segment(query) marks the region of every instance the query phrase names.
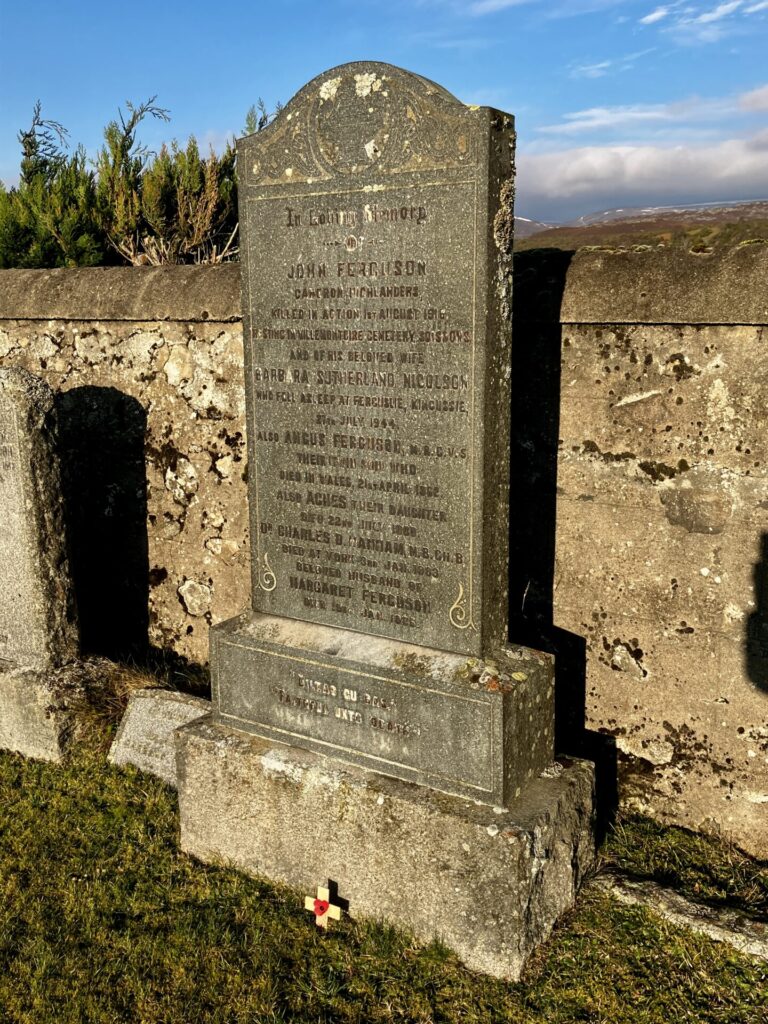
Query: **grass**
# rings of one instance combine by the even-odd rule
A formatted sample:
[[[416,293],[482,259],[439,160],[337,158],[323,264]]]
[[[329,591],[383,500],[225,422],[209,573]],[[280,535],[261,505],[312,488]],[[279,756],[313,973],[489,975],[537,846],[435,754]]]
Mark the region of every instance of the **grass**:
[[[768,917],[768,864],[755,862],[724,839],[690,832],[683,828],[663,826],[647,818],[628,817],[616,825],[603,851],[603,862],[635,878],[650,879],[677,890],[693,900],[715,906],[726,906],[740,909],[751,915]]]
[[[292,1021],[380,1024],[391,1022],[531,1022],[617,1024],[666,1024],[670,1021],[754,1024],[768,1020],[768,967],[664,923],[641,908],[623,907],[601,894],[586,894],[532,961],[523,983],[513,985],[472,974],[440,945],[420,946],[404,934],[377,923],[346,921],[325,935],[302,908],[302,894],[219,867],[204,866],[178,852],[175,794],[151,777],[106,766],[99,754],[81,750],[63,767],[27,761],[13,754],[0,754],[0,1021],[4,1024],[191,1024]],[[629,831],[611,855],[631,859]]]
[[[107,753],[127,706],[131,693],[137,689],[154,688],[180,691],[189,694],[210,698],[210,680],[208,671],[162,651],[153,651],[144,664],[128,663],[117,663],[98,657],[85,659],[79,666],[79,685],[69,699],[74,725],[71,739],[75,744],[102,753]]]

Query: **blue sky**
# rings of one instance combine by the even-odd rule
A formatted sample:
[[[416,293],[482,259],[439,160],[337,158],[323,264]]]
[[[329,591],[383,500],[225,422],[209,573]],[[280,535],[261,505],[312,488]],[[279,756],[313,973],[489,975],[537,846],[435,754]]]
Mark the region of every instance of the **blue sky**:
[[[270,110],[323,70],[351,60],[374,59],[396,64],[435,80],[466,102],[498,106],[516,115],[518,132],[518,214],[539,219],[562,220],[607,207],[768,197],[768,0],[672,0],[663,4],[648,0],[331,0],[210,4],[134,0],[129,4],[87,0],[34,0],[26,5],[0,0],[0,178],[11,185],[18,177],[17,131],[28,124],[35,99],[42,100],[44,115],[62,122],[92,155],[99,147],[103,126],[126,100],[140,101],[152,95],[171,112],[171,123],[146,123],[140,137],[151,147],[194,134],[201,143],[220,147],[226,136],[241,132],[248,107],[262,96]]]

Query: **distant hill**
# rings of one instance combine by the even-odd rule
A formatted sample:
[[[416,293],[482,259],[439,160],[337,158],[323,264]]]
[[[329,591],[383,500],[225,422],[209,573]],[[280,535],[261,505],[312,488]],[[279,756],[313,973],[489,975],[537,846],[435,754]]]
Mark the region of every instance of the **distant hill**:
[[[551,227],[528,233],[518,233],[517,249],[550,247],[565,249],[604,245],[616,248],[639,246],[683,248],[698,252],[707,252],[722,246],[759,238],[768,240],[768,199],[745,202],[697,204],[661,207],[627,208],[603,211],[584,216],[570,224]]]
[[[522,217],[515,216],[515,234],[517,239],[523,239],[541,231],[547,230],[553,227],[553,225]]]
[[[650,221],[676,219],[683,221],[701,223],[721,222],[725,219],[735,220],[754,219],[768,219],[768,200],[752,200],[729,203],[709,203],[651,207],[614,209],[595,213],[583,216],[572,222],[570,226],[589,226],[608,223],[646,223]]]

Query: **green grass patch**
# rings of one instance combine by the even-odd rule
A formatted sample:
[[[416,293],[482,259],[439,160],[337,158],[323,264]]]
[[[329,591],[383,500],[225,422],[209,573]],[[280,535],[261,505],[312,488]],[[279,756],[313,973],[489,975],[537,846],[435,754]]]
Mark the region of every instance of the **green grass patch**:
[[[264,1022],[337,1022],[361,1024],[456,1022],[664,1024],[671,1021],[758,1024],[768,1021],[768,969],[729,950],[667,925],[640,908],[623,908],[604,895],[586,895],[535,957],[523,983],[514,986],[473,974],[437,943],[425,947],[386,925],[346,920],[325,935],[302,908],[303,894],[222,868],[202,865],[178,852],[176,796],[156,780],[133,771],[110,768],[94,753],[81,752],[63,767],[34,763],[10,754],[0,754],[0,1014],[2,1024],[188,1024]]]
[[[698,902],[740,909],[755,917],[768,917],[768,864],[752,860],[732,844],[719,837],[690,832],[684,828],[664,826],[652,820],[638,816],[621,819],[614,828],[602,852],[603,861],[638,879],[651,879],[676,890]]]

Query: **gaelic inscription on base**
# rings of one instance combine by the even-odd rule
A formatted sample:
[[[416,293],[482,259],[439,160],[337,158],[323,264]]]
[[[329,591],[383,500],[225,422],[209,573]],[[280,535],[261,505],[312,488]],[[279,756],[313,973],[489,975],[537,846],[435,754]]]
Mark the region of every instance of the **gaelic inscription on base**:
[[[248,363],[251,525],[254,609],[451,650],[476,653],[481,579],[485,311],[486,229],[478,226],[487,214],[487,155],[464,107],[431,83],[407,86],[412,76],[363,73],[334,76],[305,88],[268,129],[243,141],[238,156],[243,173],[244,296]]]
[[[501,725],[497,707],[488,693],[470,691],[459,685],[419,685],[376,670],[376,666],[339,665],[319,654],[247,642],[221,642],[216,653],[217,670],[223,677],[244,679],[244,657],[258,657],[260,666],[257,686],[227,687],[224,702],[226,720],[245,726],[257,721],[257,733],[288,743],[308,743],[321,752],[353,760],[362,752],[368,765],[409,779],[416,770],[432,781],[480,797],[486,796],[498,781],[493,774],[494,754],[501,744]],[[463,738],[461,758],[445,755],[458,735]]]

